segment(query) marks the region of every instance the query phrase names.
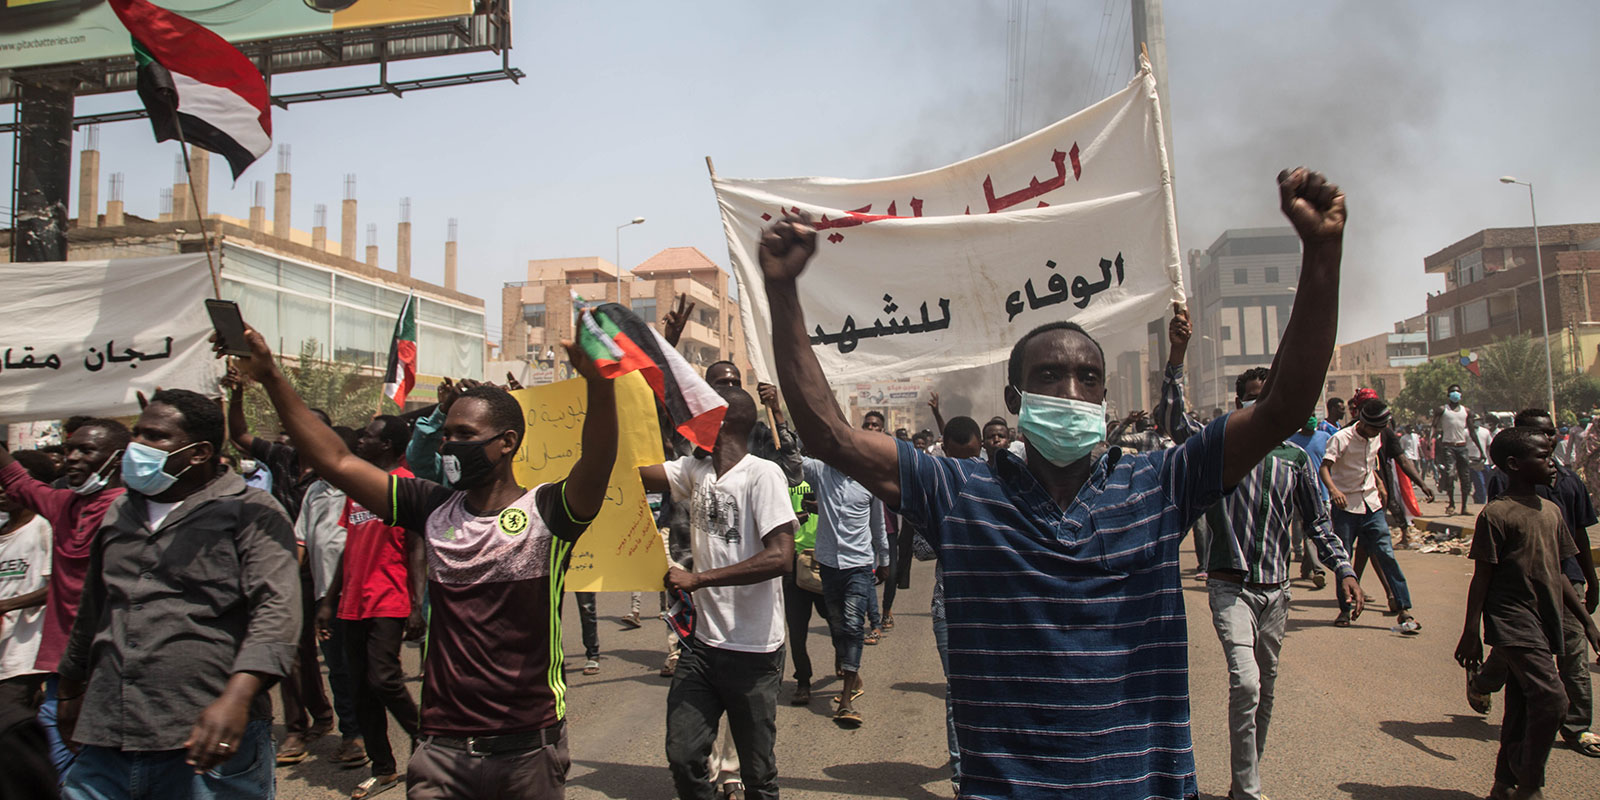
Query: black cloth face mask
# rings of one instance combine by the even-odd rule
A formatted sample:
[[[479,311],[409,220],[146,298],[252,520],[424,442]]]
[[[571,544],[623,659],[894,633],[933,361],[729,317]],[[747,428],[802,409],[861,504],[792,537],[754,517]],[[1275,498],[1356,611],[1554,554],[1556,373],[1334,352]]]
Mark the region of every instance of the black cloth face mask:
[[[441,465],[446,487],[463,491],[469,491],[489,484],[493,479],[497,464],[486,456],[486,447],[501,437],[497,436],[485,440],[464,442],[448,441],[440,445]]]

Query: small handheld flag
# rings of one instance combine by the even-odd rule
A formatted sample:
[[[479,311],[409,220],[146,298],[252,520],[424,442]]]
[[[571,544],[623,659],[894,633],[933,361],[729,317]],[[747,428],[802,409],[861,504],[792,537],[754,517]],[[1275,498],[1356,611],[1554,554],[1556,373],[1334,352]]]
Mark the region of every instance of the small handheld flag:
[[[1460,364],[1475,376],[1481,377],[1478,353],[1464,349],[1460,351]]]
[[[409,392],[414,387],[418,361],[415,298],[413,294],[408,296],[397,319],[392,340],[387,369],[385,375],[384,396],[403,409]]]
[[[608,379],[639,370],[666,409],[675,427],[695,446],[708,451],[713,449],[728,404],[653,327],[619,304],[607,303],[594,307],[581,308],[576,337],[577,343],[594,360],[601,375]]]

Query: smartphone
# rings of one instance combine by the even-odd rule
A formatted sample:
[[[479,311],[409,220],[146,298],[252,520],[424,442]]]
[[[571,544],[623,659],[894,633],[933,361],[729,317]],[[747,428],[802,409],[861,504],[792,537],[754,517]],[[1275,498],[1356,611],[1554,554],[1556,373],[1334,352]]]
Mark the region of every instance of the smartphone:
[[[251,355],[251,350],[245,338],[245,325],[237,303],[225,300],[207,299],[205,304],[221,347],[221,352],[226,355],[241,356]]]

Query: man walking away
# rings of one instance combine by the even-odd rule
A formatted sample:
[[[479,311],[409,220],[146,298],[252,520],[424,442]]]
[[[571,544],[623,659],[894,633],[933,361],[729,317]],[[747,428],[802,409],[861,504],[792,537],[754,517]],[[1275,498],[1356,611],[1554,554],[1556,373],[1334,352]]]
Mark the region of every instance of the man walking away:
[[[65,778],[64,796],[70,800],[164,797],[271,798],[274,784],[271,703],[264,690],[290,672],[298,646],[300,586],[292,527],[278,502],[263,491],[248,488],[237,474],[219,469],[218,459],[225,436],[223,414],[215,400],[188,390],[157,391],[139,417],[122,460],[122,477],[130,492],[114,502],[93,542],[79,613],[61,664],[59,723],[64,738],[85,745]]]
[[[1482,647],[1485,640],[1493,647],[1489,661],[1502,661],[1509,678],[1491,798],[1529,800],[1542,797],[1546,762],[1567,703],[1552,654],[1562,652],[1562,608],[1581,618],[1586,639],[1600,650],[1600,634],[1571,583],[1561,575],[1560,559],[1576,553],[1557,504],[1536,495],[1535,486],[1548,485],[1556,478],[1550,438],[1531,428],[1512,428],[1498,436],[1491,447],[1496,465],[1507,475],[1507,492],[1488,505],[1478,517],[1470,555],[1477,564],[1469,590],[1465,627],[1456,651],[1457,662],[1470,671],[1484,664]]]

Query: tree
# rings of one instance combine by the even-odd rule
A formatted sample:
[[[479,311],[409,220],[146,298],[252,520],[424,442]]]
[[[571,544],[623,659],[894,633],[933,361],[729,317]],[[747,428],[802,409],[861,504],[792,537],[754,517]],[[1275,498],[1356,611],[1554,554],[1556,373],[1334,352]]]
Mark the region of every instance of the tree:
[[[1426,421],[1431,419],[1434,410],[1445,402],[1449,386],[1453,384],[1468,385],[1473,376],[1454,359],[1438,359],[1409,368],[1405,374],[1405,387],[1391,404],[1402,420],[1421,419]]]
[[[1472,392],[1467,402],[1476,412],[1501,411],[1515,412],[1525,408],[1547,406],[1548,402],[1545,357],[1542,347],[1525,335],[1518,335],[1497,341],[1479,351],[1480,376],[1472,381]]]
[[[322,360],[318,358],[319,345],[314,339],[303,343],[296,365],[282,364],[283,371],[289,382],[310,407],[325,410],[335,426],[344,425],[359,429],[367,424],[380,407],[381,393],[381,378],[361,373],[362,365],[354,362]],[[246,392],[245,413],[251,432],[259,436],[275,436],[282,428],[269,399],[259,385],[253,383]]]

